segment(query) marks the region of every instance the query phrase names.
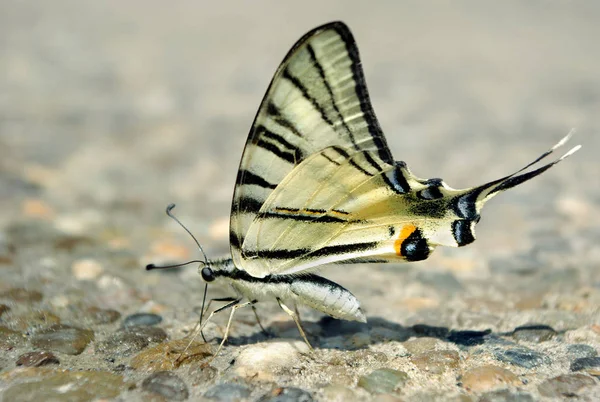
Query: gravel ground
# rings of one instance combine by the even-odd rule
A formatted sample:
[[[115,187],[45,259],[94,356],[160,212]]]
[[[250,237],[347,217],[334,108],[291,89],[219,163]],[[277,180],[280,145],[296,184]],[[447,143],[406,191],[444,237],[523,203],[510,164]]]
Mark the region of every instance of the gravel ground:
[[[4,401],[168,400],[269,401],[354,400],[401,401],[479,401],[600,400],[600,346],[600,184],[597,154],[600,143],[600,53],[598,49],[600,5],[597,1],[545,2],[377,2],[224,2],[220,5],[188,1],[3,1],[0,7],[0,391]],[[497,178],[525,164],[576,126],[574,142],[584,144],[581,152],[535,180],[495,199],[484,211],[476,243],[461,249],[441,249],[425,262],[400,265],[331,266],[321,273],[351,290],[363,304],[368,324],[335,321],[303,307],[300,311],[316,351],[309,353],[290,318],[272,302],[257,307],[269,334],[262,334],[251,311],[240,310],[234,321],[229,342],[219,357],[206,364],[223,334],[227,316],[218,316],[206,329],[208,344],[197,338],[180,368],[170,366],[197,320],[203,285],[194,268],[145,273],[144,264],[176,262],[199,257],[189,237],[163,214],[165,205],[175,201],[180,219],[195,233],[211,257],[227,254],[229,204],[239,159],[251,121],[275,68],[293,42],[312,27],[337,18],[349,24],[358,41],[373,102],[394,154],[422,177],[442,177],[453,187],[466,187]],[[213,288],[209,297],[228,296],[228,290]]]

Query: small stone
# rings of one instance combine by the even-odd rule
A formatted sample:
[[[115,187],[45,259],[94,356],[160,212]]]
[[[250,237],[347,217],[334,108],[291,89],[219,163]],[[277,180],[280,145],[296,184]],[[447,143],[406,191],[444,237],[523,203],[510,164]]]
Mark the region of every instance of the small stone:
[[[346,386],[339,384],[332,384],[326,386],[321,390],[322,400],[333,402],[340,402],[353,401],[358,399],[354,390]]]
[[[148,313],[138,313],[127,316],[122,323],[122,327],[135,326],[152,326],[162,322],[162,317],[156,314]]]
[[[567,346],[566,350],[569,357],[577,359],[578,358],[583,358],[596,357],[598,354],[597,350],[591,346],[584,344],[572,344]]]
[[[344,341],[344,348],[350,350],[363,348],[371,344],[372,342],[370,334],[365,332],[359,332],[348,337]]]
[[[473,402],[473,398],[469,395],[464,393],[457,393],[446,391],[447,392],[439,391],[426,391],[422,392],[419,392],[411,395],[410,402]],[[379,399],[375,399],[376,402],[380,402]],[[400,402],[400,399],[396,399],[396,401]]]
[[[72,355],[77,355],[83,352],[85,348],[94,338],[94,332],[90,330],[62,325],[54,325],[52,327],[38,331],[31,338],[31,345],[37,348]]]
[[[12,288],[0,293],[0,299],[6,299],[18,303],[33,303],[41,301],[43,297],[42,293],[38,291],[33,290],[29,290],[21,288]]]
[[[302,341],[295,340],[291,341],[275,340],[247,346],[239,354],[233,367],[236,373],[243,377],[270,381],[275,380],[275,374],[281,370],[290,369],[296,365],[301,355],[306,354],[310,352],[307,345]]]
[[[577,373],[578,374],[567,374],[558,376],[545,381],[538,386],[538,390],[543,397],[568,398],[577,397],[579,393],[580,393],[586,389],[597,385],[597,381],[593,378],[586,375]]]
[[[97,278],[104,272],[104,268],[97,260],[89,259],[83,259],[74,261],[71,267],[71,270],[75,278],[79,280],[93,280]]]
[[[120,391],[127,389],[128,385],[120,375],[101,371],[68,371],[51,374],[44,378],[17,384],[11,386],[5,390],[2,396],[4,401],[18,402],[41,401],[72,401],[76,402],[115,398],[122,392]]]
[[[230,383],[222,383],[214,386],[207,391],[203,396],[208,399],[213,400],[225,402],[230,402],[246,400],[251,393],[251,390],[246,386],[240,384]]]
[[[214,381],[218,374],[218,370],[212,366],[200,365],[191,365],[188,372],[188,375],[191,380],[191,386],[205,385]]]
[[[258,399],[257,402],[312,402],[313,400],[312,395],[308,392],[298,388],[290,387],[288,388],[276,388],[270,392],[265,394]]]
[[[169,371],[160,371],[152,374],[143,380],[142,385],[142,390],[160,395],[170,400],[182,401],[189,397],[189,392],[184,381],[174,373]]]
[[[553,338],[557,333],[552,327],[545,325],[529,325],[517,327],[513,332],[512,337],[517,340],[538,343],[547,341]]]
[[[168,341],[142,351],[133,357],[130,362],[130,366],[136,370],[153,371],[151,372],[171,370],[185,364],[189,364],[202,361],[212,355],[210,345],[202,342],[195,341],[191,343],[182,357],[181,354],[189,344],[189,340],[185,339]]]
[[[403,402],[405,401],[397,396],[390,394],[377,394],[372,398],[373,402]],[[427,402],[431,401],[432,400],[428,399]]]
[[[451,350],[434,351],[436,350],[415,355],[411,357],[411,362],[421,370],[434,374],[441,374],[448,370],[459,368],[459,362],[460,360],[458,352]]]
[[[164,341],[167,337],[166,332],[160,328],[154,327],[133,326],[123,328],[110,335],[104,340],[96,344],[96,352],[113,355],[121,357],[127,356],[140,351],[146,347],[151,343],[158,343]]]
[[[402,386],[407,382],[408,376],[405,372],[387,368],[384,368],[375,370],[369,374],[361,377],[360,378],[357,385],[372,393],[390,393]]]
[[[587,357],[585,358],[580,358],[576,359],[572,362],[570,367],[571,371],[584,371],[592,375],[596,376],[600,376],[600,357]]]
[[[503,362],[505,362],[529,369],[536,367],[543,364],[549,363],[549,358],[536,351],[526,348],[512,348],[510,349],[499,349],[494,351],[495,358]]]
[[[503,389],[499,390],[488,392],[482,395],[478,402],[534,402],[533,396],[525,392],[518,391],[514,392],[507,389]]]
[[[6,311],[7,313],[10,309],[10,307],[8,305],[4,304],[0,304],[0,318]]]
[[[60,318],[56,315],[48,311],[42,310],[30,310],[21,315],[11,317],[7,317],[6,322],[9,325],[14,329],[26,332],[32,332],[39,329],[48,328],[60,324]]]
[[[510,371],[500,367],[491,365],[486,365],[468,370],[462,377],[461,381],[463,388],[469,391],[476,392],[481,392],[491,390],[496,388],[505,387],[508,385],[516,386],[521,385],[521,382],[515,374]]]
[[[403,346],[412,354],[417,354],[426,352],[434,350],[444,344],[438,339],[430,337],[420,337],[418,338],[413,338],[403,342]]]
[[[55,355],[50,352],[42,351],[38,351],[26,353],[21,355],[16,362],[16,366],[36,367],[53,364],[58,364],[60,363],[58,359]]]
[[[111,309],[102,309],[94,306],[90,306],[81,312],[81,319],[86,322],[95,325],[100,325],[112,323],[118,320],[122,316],[118,311]]]
[[[17,347],[21,346],[26,343],[26,339],[21,332],[15,331],[4,326],[0,326],[0,350],[10,350]]]

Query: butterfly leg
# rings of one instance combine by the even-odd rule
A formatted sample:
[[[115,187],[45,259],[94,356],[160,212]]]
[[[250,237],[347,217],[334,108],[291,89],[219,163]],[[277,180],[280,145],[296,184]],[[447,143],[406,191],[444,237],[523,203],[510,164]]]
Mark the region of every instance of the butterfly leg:
[[[213,301],[218,302],[231,302],[237,299],[234,297],[224,297],[222,298],[213,298],[209,300],[204,311],[200,312],[200,317],[209,310],[210,306]],[[203,324],[201,323],[203,322],[199,321],[198,322],[192,331],[186,337],[186,338],[194,334],[199,325]],[[202,331],[200,333],[204,341],[204,342],[208,342],[205,337]],[[194,311],[198,314],[197,310],[197,307]]]
[[[286,313],[292,317],[295,322],[300,333],[303,339],[311,351],[314,350],[312,346],[308,340],[299,320],[299,317],[296,312],[295,312],[288,307],[278,298],[277,297],[277,301],[279,305]]]
[[[251,306],[253,312],[255,316],[256,320],[262,331],[266,336],[270,336],[269,332],[265,329],[261,322],[256,309],[256,308],[254,304],[258,301],[255,300]]]
[[[240,304],[234,305],[233,305],[231,309],[231,311],[225,332],[224,336],[217,350],[213,356],[209,361],[209,362],[215,359],[220,352],[225,343],[228,338],[229,332],[233,317],[237,309],[250,305],[252,305],[257,302],[255,301],[251,301]],[[222,308],[218,310],[222,310],[224,308]],[[239,302],[239,300],[236,301]]]
[[[175,361],[176,368],[181,363],[181,359],[185,354],[199,333],[202,333],[202,331],[206,325],[211,319],[214,315],[226,309],[231,308],[235,308],[242,299],[232,299],[231,302],[217,309],[212,312],[201,325],[197,325],[197,329],[194,330],[191,334],[191,338],[189,342],[183,351],[179,355]],[[227,329],[229,329],[229,323]],[[214,354],[213,358],[216,356]]]

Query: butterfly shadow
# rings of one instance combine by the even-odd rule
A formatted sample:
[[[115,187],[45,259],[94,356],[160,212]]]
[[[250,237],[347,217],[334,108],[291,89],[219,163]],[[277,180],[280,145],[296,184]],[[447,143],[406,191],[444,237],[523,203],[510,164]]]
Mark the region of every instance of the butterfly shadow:
[[[476,330],[453,330],[447,327],[418,324],[410,326],[404,326],[381,317],[370,317],[367,323],[361,323],[353,321],[340,320],[325,316],[317,321],[303,321],[303,327],[312,345],[316,349],[356,350],[365,349],[370,345],[380,343],[386,343],[391,341],[402,342],[415,337],[428,337],[435,338],[464,347],[480,345],[496,336],[489,330],[480,331]],[[266,333],[260,330],[248,335],[229,336],[228,344],[238,346],[259,343],[275,339],[294,339],[301,340],[294,322],[290,320],[289,322],[275,322],[265,328]]]

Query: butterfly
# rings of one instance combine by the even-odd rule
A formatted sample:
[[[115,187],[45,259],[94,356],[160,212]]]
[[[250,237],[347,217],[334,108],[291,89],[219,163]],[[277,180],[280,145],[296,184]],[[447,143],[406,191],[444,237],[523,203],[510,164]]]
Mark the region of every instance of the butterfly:
[[[312,272],[325,264],[403,262],[419,261],[428,258],[437,246],[462,247],[475,241],[475,228],[485,203],[498,194],[536,177],[578,150],[580,146],[575,147],[556,160],[536,168],[531,168],[566,143],[570,134],[526,166],[507,176],[469,189],[454,189],[438,178],[422,179],[413,174],[405,163],[394,159],[371,105],[357,46],[348,27],[343,22],[332,22],[311,30],[296,42],[277,69],[252,125],[241,159],[232,202],[230,225],[231,259],[201,262],[200,272],[205,282],[221,282],[230,284],[236,292],[236,297],[221,299],[230,303],[215,312],[232,307],[228,329],[236,308],[263,300],[277,300],[281,307],[293,317],[305,341],[309,345],[295,312],[284,304],[285,300],[307,305],[336,318],[367,321],[357,300],[347,289]]]

